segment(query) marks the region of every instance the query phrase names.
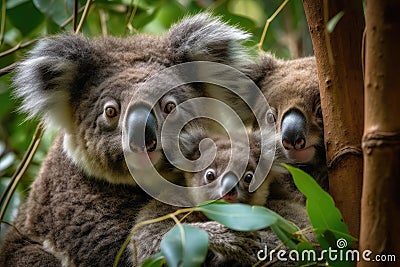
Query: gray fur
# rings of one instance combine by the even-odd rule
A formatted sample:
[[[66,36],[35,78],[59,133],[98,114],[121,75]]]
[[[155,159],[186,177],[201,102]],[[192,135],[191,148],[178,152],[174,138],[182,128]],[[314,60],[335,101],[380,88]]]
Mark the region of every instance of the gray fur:
[[[43,39],[19,65],[15,74],[15,96],[22,98],[22,109],[31,117],[39,116],[48,126],[60,128],[60,132],[32,186],[27,202],[21,208],[17,218],[6,235],[0,254],[0,266],[111,266],[119,249],[136,219],[138,210],[148,201],[148,196],[136,186],[125,164],[121,142],[122,121],[130,99],[145,80],[152,75],[172,65],[193,60],[213,60],[235,65],[238,56],[242,57],[246,52],[240,52],[240,41],[248,37],[245,33],[233,27],[228,26],[206,14],[187,19],[176,25],[164,36],[137,35],[130,38],[100,38],[92,40],[79,35],[59,35]],[[186,86],[172,93],[181,101],[205,94],[202,88]],[[126,252],[121,261],[120,266],[131,266],[130,257]],[[107,117],[105,110],[110,105],[116,112],[116,117]],[[202,228],[207,229],[206,223]]]

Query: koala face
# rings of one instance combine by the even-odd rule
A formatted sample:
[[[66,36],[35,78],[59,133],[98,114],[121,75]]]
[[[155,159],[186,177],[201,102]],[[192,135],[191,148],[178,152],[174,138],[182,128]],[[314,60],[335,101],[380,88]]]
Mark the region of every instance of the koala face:
[[[211,61],[234,65],[238,57],[245,57],[240,42],[249,37],[249,35],[214,18],[207,14],[200,14],[184,20],[171,28],[169,32],[162,36],[137,35],[130,38],[110,38],[88,39],[79,35],[59,35],[42,40],[17,67],[15,78],[16,96],[22,99],[22,110],[28,113],[30,117],[40,116],[47,126],[60,127],[64,135],[64,150],[74,164],[78,165],[86,175],[113,183],[122,183],[135,184],[125,163],[122,145],[122,135],[123,119],[128,118],[129,123],[128,127],[133,133],[136,126],[146,124],[146,138],[144,148],[139,140],[128,140],[134,145],[139,144],[137,153],[147,153],[155,166],[162,160],[161,148],[157,141],[164,117],[172,113],[177,105],[187,99],[205,94],[203,87],[181,86],[170,91],[158,100],[157,105],[149,107],[143,101],[135,104],[135,98],[143,99],[146,94],[151,95],[157,89],[143,86],[150,77],[171,66],[182,63],[197,60]],[[132,107],[141,106],[151,115],[144,121],[142,111],[132,114]],[[140,161],[140,156],[135,159]]]
[[[204,132],[200,134],[193,131],[190,136],[183,137],[181,140],[186,140],[183,145],[184,154],[190,159],[195,160],[199,158],[200,154],[198,149],[199,141],[206,137],[213,140],[217,149],[216,156],[210,165],[199,172],[191,173],[185,173],[186,181],[187,186],[195,187],[211,184],[214,186],[203,195],[194,193],[195,202],[198,203],[209,200],[218,199],[233,203],[244,203],[252,205],[264,205],[268,196],[270,183],[286,171],[279,164],[283,162],[282,154],[278,150],[273,161],[272,168],[260,186],[253,192],[249,192],[249,186],[254,177],[255,171],[260,160],[261,148],[259,132],[249,133],[249,143],[245,142],[241,142],[232,147],[231,142],[228,136],[220,135],[208,135]],[[242,161],[246,158],[246,151],[249,151],[247,165],[242,177],[238,177],[233,170]],[[213,148],[209,147],[202,151],[202,155],[209,155],[208,150]]]
[[[231,153],[238,153],[245,150],[244,146],[240,151],[231,151],[229,139],[225,137],[217,137],[214,138],[217,148],[217,154],[212,164],[202,171],[195,174],[188,180],[191,182],[191,186],[200,186],[209,184],[218,180],[215,184],[214,188],[209,192],[209,196],[204,196],[204,200],[215,199],[221,199],[228,202],[237,203],[257,204],[262,205],[265,203],[253,203],[261,200],[263,198],[257,197],[263,195],[264,201],[267,195],[267,190],[268,184],[266,180],[257,191],[252,193],[249,192],[249,185],[253,178],[260,154],[259,149],[253,146],[252,149],[245,172],[242,177],[238,177],[227,168],[231,157]],[[241,159],[245,158],[244,155]]]
[[[267,120],[274,120],[287,155],[291,159],[300,164],[314,164],[317,158],[324,157],[323,132],[323,124],[319,92],[317,73],[315,59],[311,57],[301,59],[285,61],[277,60],[269,56],[263,56],[261,64],[264,64],[264,76],[259,83],[260,87],[269,103],[271,110],[267,115]]]

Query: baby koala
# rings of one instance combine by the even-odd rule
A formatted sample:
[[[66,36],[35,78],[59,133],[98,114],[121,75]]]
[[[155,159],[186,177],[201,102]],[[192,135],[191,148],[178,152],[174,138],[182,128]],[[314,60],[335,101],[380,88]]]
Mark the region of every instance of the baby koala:
[[[286,160],[277,141],[277,149],[269,172],[259,187],[253,192],[249,192],[249,186],[254,176],[256,168],[259,163],[262,144],[259,131],[249,133],[248,141],[236,141],[234,146],[228,136],[217,134],[208,134],[203,128],[196,128],[186,133],[181,133],[179,138],[181,151],[186,158],[195,162],[193,167],[201,161],[195,161],[202,157],[207,157],[214,153],[215,157],[207,167],[197,172],[184,172],[185,180],[183,184],[189,187],[209,186],[205,191],[193,190],[189,197],[194,205],[204,201],[217,199],[232,203],[244,203],[252,205],[265,205],[269,191],[269,184],[275,179],[285,174],[286,170],[279,164]],[[254,232],[235,232],[216,222],[208,220],[203,214],[196,212],[186,217],[183,222],[207,231],[209,238],[209,250],[205,266],[217,266],[229,262],[242,266],[254,264],[258,260],[254,257],[246,257],[249,253],[237,254],[238,246],[244,251],[258,251],[263,244]],[[134,264],[139,264],[153,255],[148,253],[157,250],[163,237],[176,223],[172,220],[166,220],[161,222],[142,226],[133,237],[137,258],[133,260]],[[177,211],[178,207],[168,205],[154,199],[139,212],[136,223],[155,218]],[[248,157],[243,175],[238,177],[236,168]],[[209,146],[210,142],[205,145],[200,143],[206,138],[211,139],[215,144]],[[216,148],[216,154],[211,151]],[[173,196],[177,198],[182,196]],[[233,233],[231,235],[225,233]]]
[[[215,158],[207,168],[197,172],[184,172],[186,186],[193,187],[208,186],[207,191],[194,190],[191,196],[196,204],[209,200],[213,200],[217,199],[232,203],[243,203],[253,205],[265,205],[267,197],[269,193],[269,184],[278,177],[285,174],[286,170],[281,165],[285,159],[282,147],[278,144],[274,158],[269,160],[273,160],[271,168],[261,185],[253,192],[249,192],[249,186],[254,178],[255,171],[261,160],[268,160],[261,157],[261,147],[262,147],[260,130],[248,133],[248,140],[236,135],[234,147],[228,135],[218,134],[209,135],[205,130],[199,128],[195,130],[181,135],[180,137],[181,149],[185,157],[193,161],[199,160],[202,156],[206,157],[211,154],[215,144],[216,149]],[[238,177],[238,167],[242,162],[248,157],[247,165],[244,172],[241,177]],[[206,145],[201,154],[200,152],[201,142],[206,138],[210,139],[215,143],[212,145]],[[266,140],[268,143],[272,140]],[[246,152],[249,152],[247,156]]]

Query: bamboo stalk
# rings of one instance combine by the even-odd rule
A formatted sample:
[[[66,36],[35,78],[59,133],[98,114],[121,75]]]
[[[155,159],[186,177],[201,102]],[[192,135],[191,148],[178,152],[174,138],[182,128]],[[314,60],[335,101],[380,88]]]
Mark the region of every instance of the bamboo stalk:
[[[330,188],[330,192],[343,215],[345,222],[348,226],[351,234],[357,237],[359,233],[361,192],[362,184],[362,163],[361,142],[363,127],[363,80],[361,64],[361,43],[364,26],[364,15],[361,1],[334,0],[303,0],[304,7],[313,43],[318,70],[319,83],[324,125],[324,133]],[[344,15],[331,33],[326,30],[326,26],[329,20],[343,10]]]
[[[373,254],[369,258],[374,259],[375,254],[396,255],[397,261],[400,256],[400,215],[399,211],[400,203],[400,120],[396,114],[400,114],[400,74],[398,46],[400,42],[400,22],[395,10],[400,10],[400,2],[396,0],[380,1],[368,1],[366,11],[365,84],[365,123],[363,140],[364,166],[364,180],[362,200],[360,242],[360,251],[370,250]],[[382,262],[374,261],[361,261],[357,266],[382,266]],[[385,266],[399,266],[394,262],[384,262]]]

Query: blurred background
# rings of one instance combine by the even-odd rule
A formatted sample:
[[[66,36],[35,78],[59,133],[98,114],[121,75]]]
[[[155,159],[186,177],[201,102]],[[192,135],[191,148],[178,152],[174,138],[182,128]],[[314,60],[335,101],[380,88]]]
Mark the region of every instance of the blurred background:
[[[27,121],[24,114],[18,113],[19,100],[12,98],[12,75],[10,71],[14,65],[31,48],[35,40],[48,35],[73,31],[73,20],[74,0],[0,0],[1,13],[0,18],[0,178],[0,195],[4,191],[30,143],[38,121],[33,120]],[[252,33],[253,37],[251,41],[245,44],[256,50],[268,18],[270,18],[283,2],[279,0],[165,0],[158,1],[147,0],[79,0],[78,25],[87,4],[88,10],[80,30],[85,36],[128,36],[142,33],[157,34],[165,32],[171,25],[185,16],[205,11],[221,16],[223,20]],[[279,14],[270,23],[262,46],[262,50],[270,52],[281,58],[295,58],[314,54],[301,0],[292,0],[287,3]],[[4,221],[11,222],[17,211],[17,207],[23,202],[29,190],[29,186],[37,173],[50,145],[55,135],[54,131],[46,130],[38,150],[21,182],[20,182],[8,208]]]

